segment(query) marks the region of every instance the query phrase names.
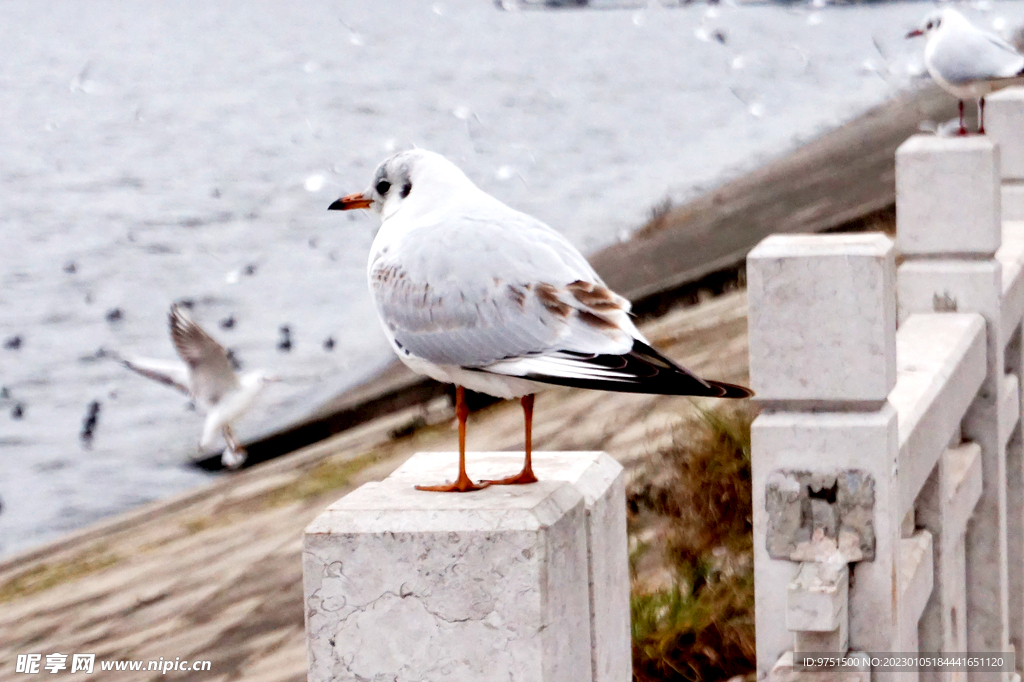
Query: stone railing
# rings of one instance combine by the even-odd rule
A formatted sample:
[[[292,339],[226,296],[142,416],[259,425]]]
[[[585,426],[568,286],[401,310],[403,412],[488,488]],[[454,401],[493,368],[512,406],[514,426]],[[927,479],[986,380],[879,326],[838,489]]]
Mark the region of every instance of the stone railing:
[[[597,452],[534,453],[532,462],[540,482],[532,485],[491,487],[472,494],[441,494],[414,490],[416,483],[435,483],[452,476],[457,453],[417,453],[384,481],[366,484],[329,507],[306,529],[303,550],[306,626],[310,681],[407,680],[458,682],[505,680],[548,682],[628,682],[631,678],[629,589],[623,468],[606,454]],[[468,466],[477,475],[502,476],[521,468],[523,453],[467,453]]]
[[[751,426],[758,677],[779,680],[888,680],[888,671],[873,670],[864,652],[1012,652],[1024,644],[1024,463],[1021,432],[1024,285],[1024,89],[990,97],[987,138],[912,137],[897,151],[897,242],[879,234],[770,237],[750,253],[747,269],[752,383],[762,411]],[[418,453],[384,481],[366,484],[329,507],[305,530],[303,562],[310,681],[381,680],[628,682],[631,672],[624,483],[622,468],[604,453],[533,453],[539,484],[491,488],[467,496],[414,491],[413,483],[442,481],[456,464],[454,453]],[[861,664],[833,674],[801,670],[793,653],[851,654]],[[500,476],[519,469],[519,453],[468,454],[476,475]],[[923,679],[996,679],[990,674],[928,670],[912,674]]]
[[[1024,466],[1021,433],[1022,318],[1024,306],[1024,170],[1024,91],[1014,89],[989,98],[989,135],[962,138],[912,137],[899,148],[896,161],[897,235],[895,244],[882,234],[770,236],[751,252],[747,266],[752,385],[762,408],[752,428],[758,678],[824,680],[821,674],[794,666],[794,652],[1012,652],[1024,643]],[[973,673],[920,671],[920,679],[977,679]],[[884,678],[859,656],[863,664],[843,679]]]

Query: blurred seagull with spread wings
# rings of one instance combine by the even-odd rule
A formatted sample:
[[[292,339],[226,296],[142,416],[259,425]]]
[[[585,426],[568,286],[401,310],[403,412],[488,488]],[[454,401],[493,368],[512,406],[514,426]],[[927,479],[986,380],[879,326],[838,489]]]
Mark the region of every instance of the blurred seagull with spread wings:
[[[948,7],[932,11],[926,16],[920,27],[908,33],[907,38],[926,36],[924,56],[925,66],[936,83],[959,100],[959,135],[967,135],[964,123],[964,99],[977,99],[979,109],[979,134],[985,134],[984,123],[985,95],[1007,85],[1020,82],[1020,77],[1024,76],[1024,57],[1011,45],[999,37],[976,27],[954,9]]]
[[[200,444],[204,449],[212,444],[218,432],[222,434],[227,445],[222,454],[222,464],[231,470],[239,467],[245,462],[246,452],[234,436],[231,424],[251,408],[268,382],[278,381],[279,377],[257,370],[238,375],[233,368],[226,350],[204,330],[185,315],[177,305],[172,305],[169,315],[170,337],[181,361],[169,361],[143,358],[119,359],[126,367],[142,375],[184,392],[207,412]]]
[[[512,209],[476,187],[461,170],[439,154],[417,149],[390,156],[376,170],[372,185],[363,192],[345,196],[330,205],[330,210],[373,209],[383,220],[371,249],[368,268],[369,286],[384,329],[397,356],[414,371],[456,386],[456,413],[459,424],[460,473],[453,484],[416,487],[443,492],[475,490],[489,484],[519,484],[537,481],[531,466],[533,393],[547,384],[636,393],[744,398],[753,394],[748,388],[700,378],[652,349],[629,317],[630,302],[609,289],[579,252],[565,238],[540,221]],[[525,462],[520,474],[476,485],[465,472],[465,427],[468,414],[463,387],[505,399],[520,397],[525,417]]]

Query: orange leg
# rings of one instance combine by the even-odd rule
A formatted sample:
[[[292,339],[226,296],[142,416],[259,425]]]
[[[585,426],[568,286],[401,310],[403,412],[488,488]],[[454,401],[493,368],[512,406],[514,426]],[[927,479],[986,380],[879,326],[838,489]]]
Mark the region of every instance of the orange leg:
[[[465,402],[465,392],[463,386],[456,386],[456,414],[459,426],[459,473],[455,483],[431,486],[415,485],[417,490],[441,492],[468,492],[482,489],[490,485],[485,482],[480,485],[474,484],[466,473],[465,460],[466,426],[469,410]]]
[[[488,483],[496,485],[503,485],[526,484],[538,481],[532,469],[532,419],[535,394],[530,394],[520,399],[524,412],[525,430],[525,457],[524,466],[521,472],[514,476],[502,479],[487,481]]]
[[[985,108],[985,98],[981,97],[979,100],[979,117],[980,125],[978,133],[985,136],[984,116]]]

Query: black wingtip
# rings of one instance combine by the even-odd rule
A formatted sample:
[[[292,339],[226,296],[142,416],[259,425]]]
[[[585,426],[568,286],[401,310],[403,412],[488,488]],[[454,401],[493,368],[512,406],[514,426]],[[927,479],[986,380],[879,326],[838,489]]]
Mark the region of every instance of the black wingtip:
[[[669,390],[664,391],[669,394],[688,395],[734,399],[741,399],[753,397],[755,393],[750,389],[740,385],[712,380],[702,379],[665,356],[649,345],[639,340],[635,340],[630,355],[657,366],[667,365],[674,371],[660,374],[659,377]],[[678,392],[670,389],[677,388]]]
[[[755,397],[755,392],[749,388],[738,385],[715,381],[709,381],[711,385],[720,388],[724,392],[718,397],[733,399],[740,399]]]
[[[576,355],[588,364],[606,370],[613,370],[619,373],[621,378],[615,379],[600,377],[574,377],[528,374],[522,377],[538,382],[572,387],[641,394],[670,395],[740,399],[752,397],[754,393],[748,388],[734,384],[702,379],[666,357],[642,341],[635,340],[631,350],[623,355],[586,355],[563,351],[566,355]]]

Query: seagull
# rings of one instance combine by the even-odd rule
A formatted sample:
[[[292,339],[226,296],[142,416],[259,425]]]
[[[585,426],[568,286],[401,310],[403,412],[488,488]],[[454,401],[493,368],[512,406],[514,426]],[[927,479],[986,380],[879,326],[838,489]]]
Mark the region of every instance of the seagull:
[[[745,398],[753,393],[745,387],[700,378],[654,350],[629,318],[630,301],[610,290],[577,249],[545,223],[509,207],[476,187],[460,169],[438,153],[416,149],[392,155],[377,167],[369,189],[340,198],[329,206],[330,210],[372,209],[383,219],[369,255],[368,282],[380,321],[395,353],[413,371],[456,386],[456,412],[459,428],[459,473],[453,484],[416,486],[420,490],[467,492],[494,484],[523,484],[537,481],[531,463],[534,393],[548,384],[635,393]],[[520,474],[476,484],[465,473],[466,406],[464,388],[506,399],[520,398],[525,420],[525,461]]]
[[[954,9],[946,8],[931,12],[924,19],[921,27],[908,33],[907,38],[927,36],[924,54],[925,66],[937,84],[959,99],[959,135],[967,135],[964,123],[964,100],[969,98],[978,100],[979,114],[979,134],[984,134],[984,117],[985,95],[1013,82],[1015,78],[1024,76],[1024,57],[1011,45],[999,37],[976,27]]]
[[[235,469],[241,466],[246,458],[246,452],[233,434],[231,424],[251,408],[268,382],[280,381],[279,377],[257,370],[238,375],[232,367],[227,350],[174,304],[169,312],[169,324],[171,340],[182,361],[172,361],[142,358],[127,359],[118,357],[124,366],[144,376],[184,392],[207,412],[200,443],[205,448],[212,444],[218,432],[222,434],[227,446],[222,455],[222,463],[226,468]]]

